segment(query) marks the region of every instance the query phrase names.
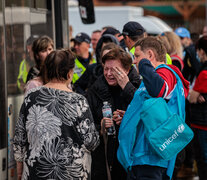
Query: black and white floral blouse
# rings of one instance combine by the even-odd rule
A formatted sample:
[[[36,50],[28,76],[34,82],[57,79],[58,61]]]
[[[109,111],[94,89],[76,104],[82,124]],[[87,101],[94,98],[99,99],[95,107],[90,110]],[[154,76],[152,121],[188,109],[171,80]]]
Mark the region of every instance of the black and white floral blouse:
[[[74,179],[81,180],[86,180],[90,178],[91,164],[91,156],[90,151],[94,150],[99,145],[99,135],[95,128],[93,120],[87,101],[83,96],[73,92],[68,92],[45,87],[39,87],[31,90],[26,96],[21,108],[15,131],[14,140],[14,153],[16,161],[23,162],[23,172],[22,179],[25,180],[29,179],[32,180],[50,179],[59,180],[70,180]]]

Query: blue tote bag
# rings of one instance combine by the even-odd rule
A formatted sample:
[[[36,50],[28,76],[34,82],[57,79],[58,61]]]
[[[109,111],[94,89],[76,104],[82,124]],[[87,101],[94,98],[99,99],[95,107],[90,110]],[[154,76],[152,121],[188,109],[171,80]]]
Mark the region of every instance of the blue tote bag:
[[[170,160],[176,155],[191,141],[193,137],[193,133],[192,131],[185,122],[179,115],[174,113],[174,114],[170,111],[166,102],[163,98],[152,98],[150,99],[149,99],[144,102],[142,111],[140,115],[145,129],[145,134],[150,144],[158,155],[162,157],[165,160]],[[181,110],[179,106],[179,111]],[[178,113],[181,114],[181,112]]]

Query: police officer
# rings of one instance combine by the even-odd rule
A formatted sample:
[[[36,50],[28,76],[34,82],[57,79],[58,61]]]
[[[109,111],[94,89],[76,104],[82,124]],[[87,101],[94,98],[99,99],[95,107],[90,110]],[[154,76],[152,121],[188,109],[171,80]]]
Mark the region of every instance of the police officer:
[[[81,32],[76,35],[75,38],[71,39],[71,41],[74,41],[74,50],[77,56],[76,60],[75,61],[75,65],[73,78],[72,82],[75,83],[85,71],[88,65],[96,62],[93,58],[90,52],[89,51],[91,40],[91,38],[85,33]]]
[[[130,53],[134,60],[134,54],[135,50],[134,45],[136,41],[142,38],[147,36],[147,34],[145,30],[142,25],[137,22],[133,21],[130,21],[123,26],[123,30],[121,34],[120,35],[120,36],[123,35],[125,44],[127,47]]]
[[[31,67],[33,66],[34,62],[32,47],[32,45],[35,39],[36,39],[40,36],[36,35],[32,35],[27,39],[26,44],[26,51],[25,58],[20,62],[19,69],[19,73],[17,79],[17,85],[19,90],[23,90],[24,89],[24,85],[26,84],[28,73]]]

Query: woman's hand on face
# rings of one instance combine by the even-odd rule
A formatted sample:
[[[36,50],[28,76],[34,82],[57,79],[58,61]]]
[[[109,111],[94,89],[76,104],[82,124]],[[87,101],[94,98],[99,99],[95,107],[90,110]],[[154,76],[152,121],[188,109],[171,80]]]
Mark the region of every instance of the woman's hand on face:
[[[103,134],[106,130],[106,129],[111,127],[113,124],[113,122],[111,118],[108,118],[104,117],[101,121],[101,134]]]
[[[129,79],[126,72],[122,69],[118,67],[113,67],[113,74],[117,81],[119,85],[122,89],[124,89],[126,85],[129,81]]]
[[[112,119],[117,123],[115,124],[120,125],[122,120],[125,113],[125,111],[117,109],[117,110],[113,112],[113,116]]]

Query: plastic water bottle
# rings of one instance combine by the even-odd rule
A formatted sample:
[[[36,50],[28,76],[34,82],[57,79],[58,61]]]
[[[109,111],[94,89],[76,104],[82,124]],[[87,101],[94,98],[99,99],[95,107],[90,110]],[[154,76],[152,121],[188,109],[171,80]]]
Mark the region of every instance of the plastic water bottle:
[[[105,101],[104,103],[103,101],[102,114],[103,112],[103,117],[111,118],[112,120],[112,111],[111,106],[109,102]],[[116,133],[115,127],[113,122],[113,125],[109,128],[107,130],[107,134],[110,135],[115,135]]]

